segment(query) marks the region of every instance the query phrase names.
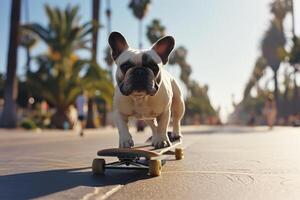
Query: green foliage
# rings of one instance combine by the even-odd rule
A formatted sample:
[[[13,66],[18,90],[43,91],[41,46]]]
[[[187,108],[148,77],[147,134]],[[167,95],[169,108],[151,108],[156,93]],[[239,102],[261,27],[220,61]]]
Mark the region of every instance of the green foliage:
[[[81,90],[88,90],[91,97],[97,90],[101,91],[101,96],[110,104],[113,91],[113,87],[111,81],[109,80],[108,73],[100,68],[99,66],[94,63],[87,60],[78,60],[75,62],[66,62],[68,69],[66,69],[56,65],[48,56],[40,56],[38,59],[39,69],[34,72],[30,72],[28,75],[28,83],[31,89],[33,94],[40,96],[46,100],[52,105],[60,109],[67,109],[69,105],[73,104],[76,98],[79,94]]]
[[[283,21],[282,20],[284,19],[288,12],[290,12],[292,9],[292,0],[275,0],[275,1],[271,3],[270,8],[271,13],[273,13],[275,17],[275,19]]]
[[[293,45],[291,51],[289,55],[289,60],[290,64],[294,65],[296,64],[300,64],[300,41],[299,37],[296,37],[296,35],[293,39]]]
[[[285,35],[282,29],[282,24],[278,24],[274,19],[271,23],[269,28],[265,34],[264,38],[263,38],[261,47],[262,49],[262,54],[263,56],[266,60],[267,64],[271,67],[273,71],[277,71],[283,58],[282,59],[281,53],[284,48],[286,41]]]
[[[190,64],[186,62],[187,53],[188,53],[186,48],[182,46],[180,46],[174,50],[171,55],[169,59],[169,64],[172,65],[178,64],[181,70],[180,78],[189,90],[189,88],[190,76],[192,72],[192,70]]]
[[[79,24],[79,18],[78,14],[79,8],[78,6],[73,7],[69,6],[64,10],[60,10],[59,8],[52,8],[46,4],[45,9],[49,22],[47,27],[44,27],[39,24],[34,23],[32,24],[22,26],[28,30],[39,36],[39,38],[45,42],[49,49],[48,55],[54,61],[63,62],[64,59],[68,59],[76,50],[82,49],[86,49],[90,50],[90,46],[91,38],[88,38],[89,35],[98,29],[99,25],[91,21],[84,24]]]
[[[234,112],[230,115],[229,120],[231,122],[242,124],[247,124],[252,114],[256,119],[256,123],[261,123],[264,121],[263,112],[265,97],[263,93],[261,93],[256,97],[254,97],[248,96],[241,101],[238,105],[236,105]]]
[[[169,62],[169,64],[173,65],[177,64],[180,68],[181,69],[180,78],[184,84],[185,84],[188,91],[188,95],[185,102],[186,102],[186,116],[191,117],[195,117],[196,115],[200,115],[201,119],[205,119],[206,117],[217,116],[217,114],[211,104],[207,93],[208,91],[208,86],[203,87],[194,80],[189,79],[192,72],[192,69],[190,65],[187,61],[186,59],[187,55],[187,50],[184,46],[179,46],[178,48],[174,50],[170,57]]]
[[[244,107],[244,113],[249,113],[253,112],[257,115],[262,115],[263,107],[264,109],[265,96],[262,94],[254,98],[252,97],[246,98],[243,103]]]
[[[259,80],[261,79],[264,74],[265,69],[267,68],[267,64],[265,59],[263,57],[259,57],[256,61],[254,68],[250,77],[250,79],[246,85],[244,92],[244,98],[245,98],[249,95],[251,90],[254,86],[258,84]]]
[[[158,19],[154,19],[151,24],[147,26],[147,37],[149,40],[151,44],[153,44],[157,41],[164,36],[165,36],[165,26],[161,25],[160,21]]]
[[[20,124],[21,127],[28,130],[32,130],[37,128],[37,127],[34,121],[28,118],[27,118],[23,119],[23,120]]]
[[[189,116],[193,116],[197,114],[200,114],[201,118],[205,118],[211,116],[216,116],[216,112],[213,107],[212,107],[207,93],[208,91],[208,86],[201,87],[196,81],[191,81],[189,89],[191,94],[187,97],[186,102],[186,114]]]
[[[33,34],[33,33],[22,26],[21,25],[20,31],[20,35],[19,44],[26,49],[30,49],[36,44],[38,40],[37,35]]]
[[[133,10],[132,11],[135,17],[140,20],[144,18],[148,11],[149,7],[149,6],[151,2],[150,0],[131,0],[128,6],[128,7]]]
[[[190,74],[191,76],[192,70],[191,65],[187,61],[187,57],[188,51],[184,46],[180,46],[174,50],[171,54],[169,58],[169,65],[178,65],[180,68],[180,79],[185,85],[188,91],[188,94],[185,101],[186,106],[186,110],[185,115],[188,118],[192,118],[200,115],[202,120],[208,117],[217,116],[217,112],[214,109],[211,104],[207,93],[208,91],[208,86],[203,87],[195,81],[190,79]],[[165,27],[161,24],[159,20],[154,19],[151,24],[147,28],[147,38],[152,44],[165,35]]]
[[[67,110],[70,105],[74,103],[76,98],[82,90],[87,90],[90,97],[98,96],[103,99],[110,105],[112,101],[113,85],[106,70],[101,69],[99,65],[90,60],[85,60],[81,59],[76,55],[76,51],[84,49],[90,52],[91,34],[98,29],[98,25],[91,21],[84,24],[79,24],[78,6],[72,7],[68,6],[64,11],[57,8],[52,8],[46,5],[45,9],[49,20],[48,26],[44,27],[38,24],[24,25],[25,28],[38,36],[48,46],[48,53],[37,56],[36,61],[39,68],[35,71],[29,71],[27,75],[28,80],[28,84],[33,94],[46,100],[48,103],[56,108],[56,112],[54,116],[57,120],[53,120],[59,123],[56,127],[63,127],[62,124],[67,118]]]

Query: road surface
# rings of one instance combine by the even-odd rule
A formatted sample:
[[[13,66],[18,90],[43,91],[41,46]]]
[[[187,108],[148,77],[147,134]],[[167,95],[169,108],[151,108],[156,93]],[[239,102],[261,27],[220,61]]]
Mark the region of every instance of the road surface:
[[[0,130],[0,199],[81,199],[85,200],[100,199],[190,199],[273,199],[299,199],[300,195],[300,128],[277,127],[271,132],[265,127],[254,128],[238,127],[198,127],[184,127],[184,138],[185,156],[184,160],[176,161],[171,157],[164,167],[160,177],[150,178],[144,172],[130,171],[107,171],[106,176],[92,177],[90,166],[93,159],[96,155],[97,150],[117,145],[117,133],[115,129],[110,128],[94,130],[88,130],[86,135],[81,138],[75,131],[53,131],[31,132],[20,130]],[[150,134],[148,128],[145,133],[132,133],[136,142],[143,142]]]

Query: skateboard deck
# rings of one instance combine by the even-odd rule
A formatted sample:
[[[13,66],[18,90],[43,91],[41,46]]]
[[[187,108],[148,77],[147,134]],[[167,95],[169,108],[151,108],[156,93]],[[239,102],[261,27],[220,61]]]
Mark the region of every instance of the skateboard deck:
[[[105,159],[101,158],[97,158],[93,160],[92,168],[93,174],[97,175],[98,174],[104,174],[105,169],[125,169],[144,170],[148,170],[150,176],[159,176],[161,173],[162,166],[166,161],[166,155],[175,155],[176,160],[181,160],[183,157],[183,149],[179,147],[183,142],[180,140],[173,140],[172,145],[164,148],[156,149],[148,142],[143,144],[137,145],[131,148],[110,148],[101,150],[97,152],[97,155],[101,157],[115,157],[119,158],[119,161],[105,164]]]
[[[135,146],[131,148],[113,148],[105,149],[98,151],[97,155],[99,156],[108,157],[116,157],[126,159],[141,158],[154,159],[175,148],[182,143],[180,140],[178,140],[173,142],[171,146],[163,148],[157,149],[156,149],[149,143],[140,144]]]

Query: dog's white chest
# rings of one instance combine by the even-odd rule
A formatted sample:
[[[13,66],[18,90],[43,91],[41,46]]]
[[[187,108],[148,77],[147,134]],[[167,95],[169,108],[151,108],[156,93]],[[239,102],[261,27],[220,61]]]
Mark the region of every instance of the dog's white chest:
[[[135,101],[132,110],[132,112],[131,116],[136,118],[139,119],[151,119],[155,118],[160,115],[161,109],[150,105],[152,104],[147,101],[139,101],[141,102]]]

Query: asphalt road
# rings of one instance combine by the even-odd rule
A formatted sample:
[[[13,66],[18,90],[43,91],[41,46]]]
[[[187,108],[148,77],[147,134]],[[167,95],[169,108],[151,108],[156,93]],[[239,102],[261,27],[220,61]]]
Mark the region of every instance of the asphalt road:
[[[0,199],[82,199],[86,200],[97,199],[223,199],[300,199],[300,128],[292,128],[276,127],[272,132],[264,127],[256,128],[234,127],[219,128],[213,127],[184,127],[184,138],[185,156],[184,160],[176,161],[171,157],[169,157],[160,177],[150,178],[144,172],[132,171],[107,171],[106,176],[92,177],[90,168],[92,160],[96,157],[97,150],[117,145],[117,132],[113,129],[107,129],[89,130],[85,136],[81,138],[76,132],[68,131],[58,131],[28,132],[20,130],[0,130]],[[133,133],[136,142],[142,142],[151,134],[147,129],[145,133],[139,134]]]

